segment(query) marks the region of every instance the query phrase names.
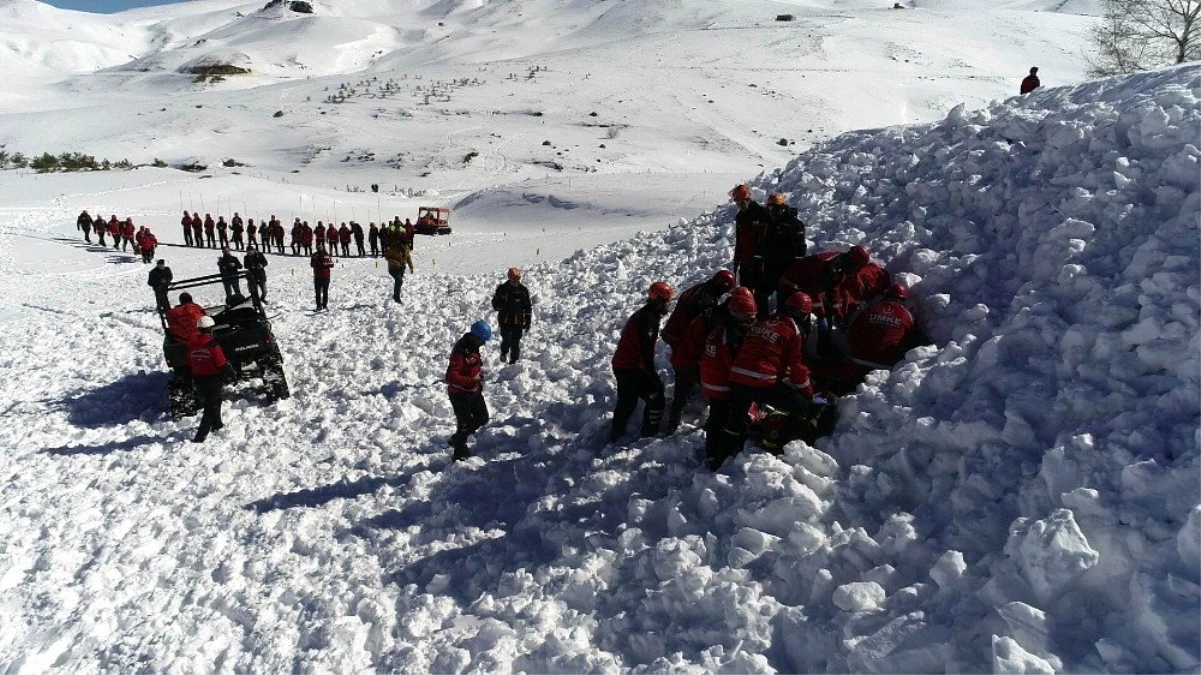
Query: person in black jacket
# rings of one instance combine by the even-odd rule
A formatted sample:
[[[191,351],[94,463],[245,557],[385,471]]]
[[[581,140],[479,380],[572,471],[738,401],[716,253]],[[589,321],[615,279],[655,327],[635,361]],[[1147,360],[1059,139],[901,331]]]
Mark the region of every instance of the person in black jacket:
[[[90,244],[91,242],[90,234],[92,229],[92,219],[87,210],[83,210],[77,218],[77,229],[82,231],[86,242]]]
[[[247,277],[251,295],[258,294],[261,302],[267,303],[267,279],[265,269],[269,262],[260,250],[252,243],[248,248],[243,263],[247,273]]]
[[[528,289],[521,283],[522,269],[513,267],[508,270],[506,282],[498,286],[492,299],[492,308],[498,312],[498,321],[501,333],[500,353],[502,361],[508,358],[510,364],[515,363],[520,356],[520,341],[524,332],[530,330],[532,314],[532,305]]]
[[[222,254],[218,261],[218,270],[221,275],[226,297],[228,298],[235,295],[241,295],[240,286],[240,282],[237,276],[237,272],[242,268],[242,264],[232,253],[227,245],[222,248]]]
[[[149,273],[147,284],[153,289],[155,294],[157,307],[160,312],[165,312],[171,308],[170,302],[167,294],[169,285],[173,279],[173,274],[171,269],[165,264],[165,260],[159,259],[153,269]]]
[[[767,200],[767,208],[770,218],[759,244],[759,249],[763,262],[762,273],[754,289],[759,312],[759,318],[765,318],[768,314],[768,301],[777,288],[780,279],[793,263],[806,256],[807,250],[805,225],[797,215],[797,210],[787,205],[784,195],[778,192],[770,194]],[[778,305],[783,305],[778,297]]]
[[[649,286],[646,304],[630,316],[622,330],[611,364],[617,385],[617,398],[609,440],[611,444],[617,442],[625,432],[626,427],[641,398],[646,401],[641,431],[643,437],[658,434],[660,421],[666,404],[664,384],[654,365],[655,347],[658,340],[661,319],[668,314],[669,305],[675,295],[674,289],[664,281],[655,281]]]

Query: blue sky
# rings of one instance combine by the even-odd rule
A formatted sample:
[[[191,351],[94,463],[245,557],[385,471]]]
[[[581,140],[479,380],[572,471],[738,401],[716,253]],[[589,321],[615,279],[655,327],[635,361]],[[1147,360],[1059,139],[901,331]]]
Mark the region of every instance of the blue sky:
[[[48,4],[62,8],[100,13],[111,13],[131,8],[176,3],[184,0],[42,0]]]

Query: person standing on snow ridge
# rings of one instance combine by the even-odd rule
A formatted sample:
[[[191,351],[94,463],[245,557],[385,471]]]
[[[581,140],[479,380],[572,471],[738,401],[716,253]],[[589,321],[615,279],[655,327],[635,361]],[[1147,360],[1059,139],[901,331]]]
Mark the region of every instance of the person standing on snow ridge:
[[[172,270],[168,267],[163,259],[159,259],[153,269],[149,272],[147,284],[154,290],[157,308],[161,312],[167,312],[171,307],[167,293],[169,285],[173,279],[173,275]]]
[[[273,216],[272,218],[270,227],[271,235],[275,242],[278,254],[283,255],[284,253],[285,237],[286,232],[281,222]]]
[[[1029,73],[1022,81],[1020,87],[1020,94],[1024,95],[1029,93],[1040,87],[1041,83],[1037,75],[1038,69],[1037,67],[1032,67],[1029,72]]]
[[[751,190],[747,184],[739,184],[729,194],[739,210],[735,218],[735,247],[732,267],[740,284],[758,293],[760,288],[759,279],[763,271],[763,262],[760,249],[760,242],[770,219],[770,214],[766,208],[751,198]],[[765,309],[760,307],[761,313]]]
[[[406,265],[410,272],[415,271],[410,250],[402,241],[393,240],[385,252],[385,257],[388,268],[388,272],[394,280],[392,299],[397,303],[401,303],[401,290],[403,285]]]
[[[92,228],[92,219],[87,210],[85,208],[77,218],[77,229],[82,231],[86,242],[91,244],[91,240],[90,236]]]
[[[258,230],[260,244],[261,250],[265,253],[270,252],[272,241],[270,225],[268,221],[260,219]]]
[[[462,336],[453,347],[445,377],[449,396],[456,420],[456,431],[450,440],[454,461],[466,459],[470,454],[466,439],[489,421],[489,415],[482,391],[482,360],[479,349],[492,338],[491,327],[484,321],[480,320],[471,325],[470,331]]]
[[[665,404],[664,384],[654,367],[655,345],[658,339],[661,319],[668,313],[668,307],[674,295],[674,289],[664,281],[656,281],[649,286],[647,303],[630,317],[624,327],[616,350],[611,362],[617,385],[617,400],[609,440],[613,444],[623,435],[640,399],[647,401],[640,434],[644,437],[657,434]]]
[[[301,250],[302,228],[300,218],[295,218],[289,234],[290,244],[292,255],[299,255]]]
[[[351,224],[351,231],[356,248],[358,257],[365,257],[364,238],[364,232],[362,227],[359,223],[352,221]]]
[[[210,214],[206,214],[203,222],[205,236],[206,246],[210,248],[216,248],[215,229],[215,222]]]
[[[248,249],[243,262],[247,275],[248,284],[251,296],[257,293],[262,303],[267,303],[267,279],[265,268],[268,264],[266,257],[252,244]]]
[[[347,223],[343,222],[338,232],[338,239],[341,246],[342,257],[349,257],[350,253],[349,248],[352,237],[352,230],[348,227]]]
[[[303,221],[301,233],[301,245],[304,255],[311,256],[312,252],[313,236],[313,230],[307,221]]]
[[[766,319],[756,322],[749,330],[742,346],[732,363],[730,373],[730,401],[727,420],[717,444],[714,468],[741,450],[747,425],[749,409],[753,403],[766,404],[790,414],[790,425],[798,425],[808,413],[814,394],[808,369],[803,360],[804,340],[812,325],[813,302],[807,294],[799,291],[790,297],[783,308]]]
[[[328,297],[328,290],[330,285],[331,271],[334,266],[334,262],[332,258],[326,251],[322,243],[318,242],[317,250],[310,259],[310,265],[313,270],[316,305],[317,310],[327,309]]]
[[[692,326],[693,322],[715,307],[721,297],[735,287],[734,273],[722,269],[710,279],[687,289],[681,295],[661,331],[661,338],[672,350],[671,358],[674,374],[674,388],[672,401],[669,411],[666,432],[673,433],[678,428],[684,408],[699,382],[699,358],[708,331],[697,332],[698,328]]]
[[[322,221],[319,220],[315,230],[315,235],[316,245],[319,250],[325,248],[326,236],[326,229]]]
[[[241,251],[244,249],[243,235],[245,226],[242,218],[235,212],[231,222],[232,240],[236,250]]]
[[[523,274],[521,268],[514,267],[507,270],[507,281],[499,285],[494,293],[491,303],[493,310],[498,311],[498,323],[501,334],[500,354],[502,362],[508,357],[510,364],[516,363],[520,354],[520,341],[524,332],[530,330],[532,315],[532,303],[528,289],[521,282]]]
[[[798,218],[796,209],[788,206],[784,194],[775,191],[767,197],[767,208],[770,218],[758,243],[759,249],[758,257],[762,260],[763,266],[756,291],[756,300],[762,318],[767,315],[769,299],[776,290],[781,278],[793,263],[805,257],[807,250],[805,235],[805,224]],[[783,307],[782,299],[777,295],[777,307]]]
[[[724,459],[720,451],[721,432],[728,420],[730,392],[730,371],[745,339],[747,331],[755,322],[758,310],[752,292],[744,287],[736,287],[731,293],[724,313],[717,325],[707,336],[699,362],[701,386],[709,407],[705,428],[705,464],[711,470],[717,470]]]
[[[200,334],[188,346],[188,356],[189,366],[197,398],[203,409],[201,421],[193,442],[202,444],[210,431],[220,431],[223,427],[221,416],[222,391],[224,379],[234,377],[234,371],[213,334],[215,323],[211,317],[203,316],[197,322],[196,327]]]
[[[379,253],[379,230],[374,222],[370,222],[367,237],[371,253],[371,257],[378,257]]]
[[[229,298],[235,295],[241,295],[240,288],[240,283],[237,273],[243,266],[231,252],[227,244],[222,249],[222,254],[218,260],[218,269],[221,276],[226,298]]]

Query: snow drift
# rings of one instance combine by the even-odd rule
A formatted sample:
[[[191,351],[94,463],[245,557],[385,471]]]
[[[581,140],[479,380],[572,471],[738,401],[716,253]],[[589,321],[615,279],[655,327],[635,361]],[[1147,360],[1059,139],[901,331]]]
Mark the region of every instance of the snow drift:
[[[486,394],[494,420],[475,440],[476,459],[450,466],[445,442],[454,426],[440,379],[449,345],[487,306],[495,278],[418,273],[406,283],[404,307],[383,303],[388,278],[353,260],[336,269],[329,314],[307,315],[308,285],[285,275],[287,258],[273,258],[271,295],[295,397],[272,407],[241,400],[229,406],[226,432],[199,451],[184,442],[192,428],[163,417],[157,329],[139,273],[129,295],[115,294],[104,271],[55,277],[59,295],[38,299],[38,271],[22,266],[0,293],[12,343],[29,346],[21,359],[4,356],[0,410],[13,421],[0,427],[0,542],[0,668],[21,669],[344,670],[594,672],[1180,671],[1198,668],[1201,594],[1199,259],[1201,68],[1188,67],[1013,98],[980,111],[953,110],[938,124],[852,132],[753,182],[758,191],[783,190],[809,223],[814,249],[863,243],[915,288],[917,310],[938,344],[912,351],[892,372],[877,372],[848,400],[836,434],[813,447],[794,442],[780,458],[749,450],[715,475],[699,469],[701,411],[693,408],[678,436],[613,447],[603,445],[614,394],[608,363],[621,326],[652,279],[696,284],[729,260],[733,212],[728,205],[682,225],[527,270],[538,305],[522,363],[501,367],[488,350]],[[73,222],[65,211],[22,215],[18,222]]]

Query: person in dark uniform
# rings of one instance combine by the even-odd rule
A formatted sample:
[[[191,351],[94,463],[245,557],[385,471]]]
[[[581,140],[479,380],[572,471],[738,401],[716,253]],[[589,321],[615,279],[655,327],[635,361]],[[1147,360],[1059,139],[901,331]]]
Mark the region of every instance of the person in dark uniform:
[[[148,281],[148,285],[153,289],[155,294],[157,307],[160,312],[165,312],[171,308],[168,296],[168,285],[173,279],[173,274],[171,269],[165,264],[165,260],[159,259],[153,269],[149,272]]]
[[[532,305],[529,291],[521,282],[523,273],[520,268],[512,267],[507,272],[507,281],[498,286],[492,299],[492,309],[498,312],[498,322],[501,334],[500,355],[503,362],[507,357],[510,364],[516,363],[520,355],[520,341],[524,332],[530,330],[532,314]]]

